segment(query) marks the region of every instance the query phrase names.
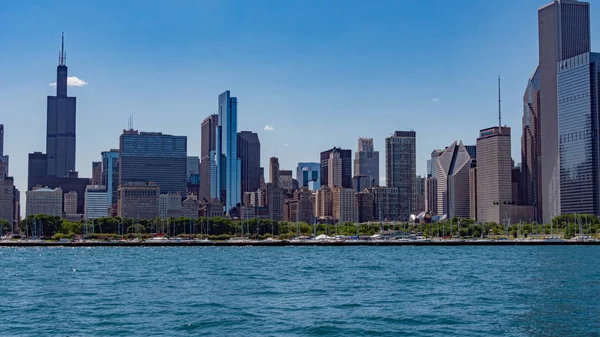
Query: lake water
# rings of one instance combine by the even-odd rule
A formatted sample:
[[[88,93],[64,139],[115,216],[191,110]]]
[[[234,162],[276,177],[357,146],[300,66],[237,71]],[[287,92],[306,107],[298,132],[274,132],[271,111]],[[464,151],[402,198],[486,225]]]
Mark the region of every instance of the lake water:
[[[0,248],[0,336],[315,336],[600,336],[600,247],[229,247],[73,248]]]

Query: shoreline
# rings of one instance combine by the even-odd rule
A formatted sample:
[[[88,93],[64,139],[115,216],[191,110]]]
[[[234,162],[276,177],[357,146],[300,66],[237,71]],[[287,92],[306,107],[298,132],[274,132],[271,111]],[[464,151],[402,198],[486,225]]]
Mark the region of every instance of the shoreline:
[[[433,241],[429,242],[391,241],[361,241],[363,242],[341,241],[337,242],[333,241],[282,241],[278,242],[250,241],[220,241],[208,242],[196,241],[152,242],[43,242],[14,241],[16,242],[0,242],[0,247],[212,247],[238,247],[251,246],[264,247],[311,246],[315,247],[324,246],[338,246],[342,247],[351,246],[575,246],[579,245],[584,246],[600,246],[600,241],[486,241]]]

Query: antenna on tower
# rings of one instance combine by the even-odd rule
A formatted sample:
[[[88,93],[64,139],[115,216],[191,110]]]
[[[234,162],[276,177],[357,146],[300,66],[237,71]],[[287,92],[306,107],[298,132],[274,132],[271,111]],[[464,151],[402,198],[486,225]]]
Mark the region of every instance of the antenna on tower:
[[[503,133],[502,132],[501,113],[501,80],[499,75],[498,78],[498,110],[499,128],[499,134]]]
[[[64,66],[65,64],[66,58],[66,54],[64,50],[64,32],[62,32],[61,41],[61,50],[59,54],[59,66]]]

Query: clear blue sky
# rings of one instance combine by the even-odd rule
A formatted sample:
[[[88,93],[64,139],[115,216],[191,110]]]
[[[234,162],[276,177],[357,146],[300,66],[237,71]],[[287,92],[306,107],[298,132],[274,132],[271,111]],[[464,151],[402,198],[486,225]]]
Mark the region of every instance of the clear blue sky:
[[[188,136],[188,155],[199,155],[201,121],[217,109],[217,94],[229,89],[238,99],[239,130],[258,131],[262,146],[262,165],[268,168],[268,157],[276,153],[283,169],[294,169],[299,161],[319,161],[319,152],[335,145],[356,150],[358,137],[373,137],[381,159],[380,176],[384,176],[384,139],[396,130],[414,129],[417,133],[417,172],[423,175],[431,150],[449,145],[455,139],[473,145],[480,129],[497,124],[497,75],[503,75],[503,122],[513,128],[513,158],[519,162],[523,92],[528,78],[537,64],[537,10],[549,0],[461,1],[249,1],[31,1],[5,1],[0,4],[0,62],[3,66],[0,78],[0,122],[5,124],[5,153],[11,156],[10,170],[22,192],[26,189],[27,152],[45,151],[46,96],[55,94],[48,84],[55,81],[60,32],[65,32],[68,73],[88,83],[82,87],[69,87],[69,96],[77,96],[77,167],[81,176],[90,177],[92,161],[100,159],[100,151],[118,147],[118,137],[133,114],[135,129]],[[599,18],[600,5],[592,6],[592,32]],[[598,45],[597,34],[593,34],[592,48]],[[273,126],[274,131],[264,131],[265,124]]]

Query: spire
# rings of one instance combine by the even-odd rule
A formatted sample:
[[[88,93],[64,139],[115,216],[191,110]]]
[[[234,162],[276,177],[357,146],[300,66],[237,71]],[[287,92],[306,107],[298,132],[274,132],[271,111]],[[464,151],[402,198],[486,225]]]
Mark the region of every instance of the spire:
[[[63,31],[61,38],[61,50],[59,54],[59,66],[65,66],[66,57],[66,53],[64,50],[64,33]]]
[[[498,110],[499,128],[499,134],[502,134],[502,130],[501,115],[501,87],[500,76],[498,76]]]

